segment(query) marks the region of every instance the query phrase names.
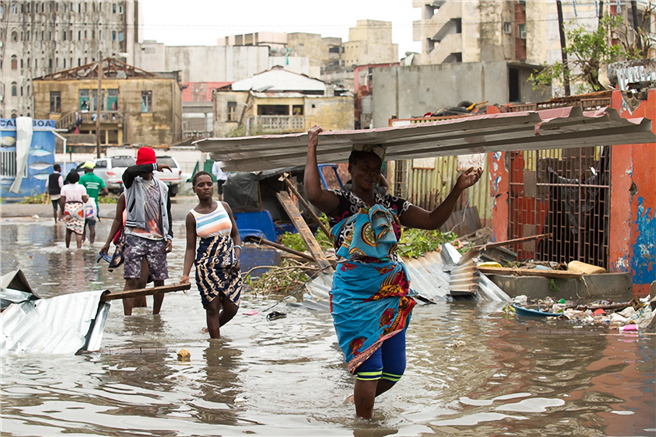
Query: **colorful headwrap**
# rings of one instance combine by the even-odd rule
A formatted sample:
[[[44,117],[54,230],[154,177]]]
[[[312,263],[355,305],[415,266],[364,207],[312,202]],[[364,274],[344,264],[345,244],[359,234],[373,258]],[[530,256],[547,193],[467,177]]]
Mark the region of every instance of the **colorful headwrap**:
[[[352,151],[364,152],[369,153],[375,153],[383,162],[385,159],[386,151],[385,147],[379,144],[353,144]]]

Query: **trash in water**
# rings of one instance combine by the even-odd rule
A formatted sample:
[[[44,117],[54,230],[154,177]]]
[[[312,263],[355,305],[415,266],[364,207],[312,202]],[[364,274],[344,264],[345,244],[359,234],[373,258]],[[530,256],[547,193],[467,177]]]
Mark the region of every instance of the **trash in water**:
[[[282,313],[277,311],[273,311],[267,315],[267,320],[269,320],[269,321],[278,319],[287,317],[286,316],[286,313]]]

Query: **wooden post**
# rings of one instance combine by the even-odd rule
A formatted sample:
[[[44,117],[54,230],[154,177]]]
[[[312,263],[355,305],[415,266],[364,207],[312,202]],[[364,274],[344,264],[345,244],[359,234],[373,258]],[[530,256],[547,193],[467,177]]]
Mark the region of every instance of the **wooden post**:
[[[284,191],[276,193],[278,199],[289,216],[292,220],[292,222],[308,248],[314,259],[319,265],[322,270],[331,266],[323,251],[317,242],[307,224],[287,192]]]
[[[308,210],[314,220],[322,230],[327,237],[332,240],[330,232],[321,221],[304,198],[300,194],[296,188],[289,179],[287,174],[285,174],[280,178],[285,182],[287,186],[298,199],[301,204]]]
[[[561,56],[563,67],[563,78],[565,95],[570,96],[569,70],[567,57],[566,50],[566,41],[565,37],[564,28],[562,8],[561,0],[556,1],[557,6],[557,10],[559,31],[561,48]]]
[[[102,295],[101,300],[103,302],[119,299],[128,298],[139,296],[144,296],[170,292],[190,289],[191,285],[190,283],[186,284],[174,284],[157,287],[138,289],[114,292],[108,292]]]
[[[261,244],[267,245],[289,253],[307,260],[310,261],[316,261],[313,257],[306,254],[287,247],[281,244],[275,243],[260,237],[259,242]]]

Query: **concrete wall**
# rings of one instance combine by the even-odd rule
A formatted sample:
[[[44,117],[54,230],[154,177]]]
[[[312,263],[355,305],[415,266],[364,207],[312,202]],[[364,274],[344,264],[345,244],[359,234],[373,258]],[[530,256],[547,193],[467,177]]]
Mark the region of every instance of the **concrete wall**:
[[[252,106],[249,111],[245,103],[249,100],[249,92],[243,91],[216,91],[213,99],[214,107],[213,137],[225,137],[232,131],[238,127],[238,123],[244,111],[243,121],[245,122],[252,115]],[[236,102],[236,121],[228,121],[228,102]],[[245,107],[246,111],[244,112]]]
[[[325,130],[352,130],[354,127],[354,110],[352,97],[339,96],[331,97],[305,96],[305,103],[306,129],[310,128],[315,124],[320,125]]]
[[[130,144],[142,144],[149,145],[170,144],[181,139],[181,116],[182,112],[181,91],[177,82],[171,79],[161,78],[151,78],[147,79],[104,79],[102,83],[102,89],[119,89],[118,106],[118,112],[124,116],[124,124],[101,125],[101,131],[107,129],[120,129],[123,133],[123,141]],[[79,89],[97,89],[98,85],[97,78],[89,80],[40,80],[34,82],[35,90],[35,115],[40,118],[50,118],[49,95],[50,91],[61,91],[62,113],[78,110],[78,101]],[[141,113],[141,91],[152,91],[153,111],[148,113]]]
[[[227,81],[231,82],[248,78],[269,68],[268,55],[268,47],[224,46],[172,46],[166,48],[166,71],[182,71],[181,81],[185,82],[189,81],[196,82]]]
[[[161,72],[166,71],[166,46],[162,43],[158,43],[155,41],[148,40],[135,45],[134,63],[133,65],[144,70],[154,72]]]
[[[446,52],[462,52],[462,62],[496,61],[501,60],[518,60],[515,50],[516,44],[526,44],[525,59],[527,63],[536,64],[551,63],[560,60],[560,45],[556,5],[555,0],[539,1],[527,1],[522,5],[513,0],[488,0],[468,1],[448,0],[437,9],[432,1],[413,1],[413,7],[421,9],[422,17],[413,23],[413,40],[422,42],[422,52],[416,61],[420,64],[431,64],[444,62]],[[575,12],[572,2],[562,2],[565,25],[585,26],[592,29],[596,28],[595,2],[577,2]],[[452,47],[440,48],[440,42],[434,39],[452,19],[460,19],[462,24],[461,38],[456,40],[447,35],[442,41]],[[526,26],[526,40],[519,40],[518,15],[523,15]],[[505,33],[503,23],[510,23],[511,33]],[[606,2],[605,8],[607,13],[610,3]],[[622,8],[625,14],[628,8]],[[452,46],[457,42],[459,47]],[[523,11],[516,10],[523,7]]]
[[[269,59],[269,49],[264,46],[168,46],[152,41],[146,41],[136,45],[135,66],[142,69],[155,72],[172,71],[181,71],[181,82],[231,82],[245,79],[270,68]]]
[[[346,65],[358,65],[375,63],[398,62],[398,45],[392,43],[392,27],[391,22],[370,20],[358,20],[356,27],[349,29],[349,41],[344,44],[344,53],[342,57]]]
[[[316,124],[320,124],[325,130],[352,130],[354,125],[353,97],[334,97],[314,96],[294,97],[286,98],[282,97],[261,99],[257,97],[246,106],[249,92],[227,91],[225,92],[216,92],[214,99],[215,108],[214,137],[224,137],[238,127],[238,122],[245,107],[242,126],[246,126],[248,119],[257,116],[257,105],[304,105],[305,125],[304,131]],[[227,110],[228,102],[237,102],[237,121],[231,122],[227,121]],[[249,133],[253,135],[259,134],[254,130]]]
[[[474,102],[479,102],[487,100],[491,103],[508,103],[508,93],[507,67],[504,61],[494,63],[461,63],[402,67],[400,66],[373,69],[373,127],[387,127],[389,118],[395,116],[399,118],[409,118],[422,115],[430,111],[436,111],[442,108],[457,105],[460,101],[467,100]]]

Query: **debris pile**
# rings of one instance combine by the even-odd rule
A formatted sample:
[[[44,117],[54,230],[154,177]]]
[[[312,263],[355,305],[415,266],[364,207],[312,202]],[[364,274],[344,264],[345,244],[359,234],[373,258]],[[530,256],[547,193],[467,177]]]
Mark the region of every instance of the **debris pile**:
[[[628,302],[613,302],[609,300],[602,300],[583,305],[563,299],[556,301],[551,297],[530,301],[527,296],[521,295],[514,298],[512,303],[504,307],[503,311],[508,314],[516,314],[520,316],[544,317],[548,320],[564,320],[573,323],[575,327],[594,326],[617,330],[621,332],[654,332],[656,297],[635,298]]]

